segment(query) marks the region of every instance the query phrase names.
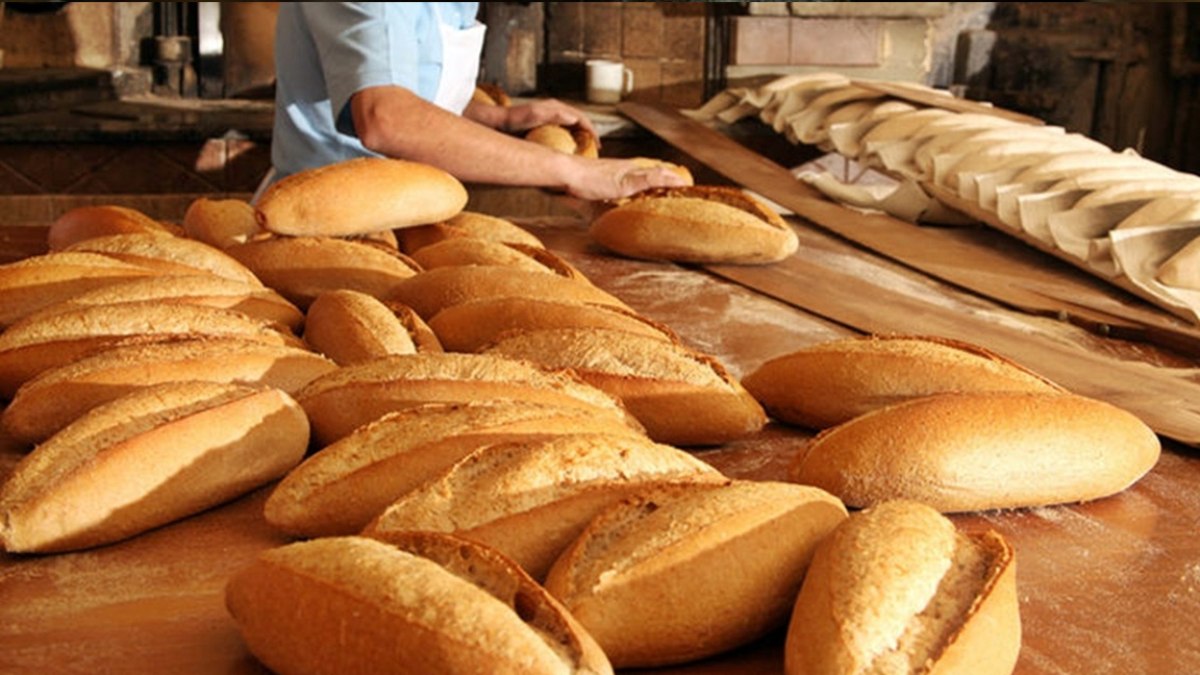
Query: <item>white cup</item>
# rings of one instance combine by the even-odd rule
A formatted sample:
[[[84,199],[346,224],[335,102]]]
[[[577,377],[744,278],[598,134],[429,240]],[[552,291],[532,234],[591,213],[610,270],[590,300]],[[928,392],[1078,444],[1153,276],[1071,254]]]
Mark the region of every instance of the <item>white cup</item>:
[[[633,71],[620,62],[602,59],[591,59],[586,61],[586,98],[589,102],[598,103],[614,103],[618,102],[633,90]]]

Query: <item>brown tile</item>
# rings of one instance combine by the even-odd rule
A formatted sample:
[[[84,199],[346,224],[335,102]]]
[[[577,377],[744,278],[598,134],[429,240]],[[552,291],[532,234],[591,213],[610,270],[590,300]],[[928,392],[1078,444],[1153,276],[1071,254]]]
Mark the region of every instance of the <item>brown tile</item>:
[[[663,55],[664,45],[664,22],[661,10],[657,3],[626,3],[624,7],[622,47],[623,58],[638,57],[659,57]]]
[[[586,2],[581,4],[584,8],[583,50],[588,56],[620,57],[622,48],[622,21],[623,13],[622,2]]]
[[[791,27],[789,63],[793,65],[854,65],[877,66],[883,63],[883,50],[882,27],[880,21],[872,19],[806,18],[793,17],[790,21]]]
[[[703,64],[699,62],[666,62],[662,64],[662,89],[660,99],[662,103],[681,108],[695,108],[703,103],[704,86],[703,75]]]
[[[549,58],[552,62],[558,61],[563,54],[582,52],[585,26],[583,3],[567,2],[546,2],[547,49]]]
[[[72,194],[150,194],[173,193],[204,193],[218,191],[215,182],[190,169],[153,146],[132,146],[111,161],[69,187],[66,191]]]
[[[690,6],[696,3],[682,3],[664,6],[664,57],[689,61],[703,61],[705,49],[705,19],[702,5],[699,12],[677,12],[667,11],[683,4]]]
[[[42,187],[28,178],[0,159],[0,194],[5,195],[34,194],[41,193],[45,191]]]
[[[772,65],[789,63],[789,42],[791,34],[791,22],[788,18],[750,16],[752,17],[735,17],[731,28],[729,61],[730,65]]]
[[[662,66],[660,60],[656,58],[626,58],[625,63],[633,72],[634,77],[633,90],[627,99],[642,102],[657,102],[661,99]]]

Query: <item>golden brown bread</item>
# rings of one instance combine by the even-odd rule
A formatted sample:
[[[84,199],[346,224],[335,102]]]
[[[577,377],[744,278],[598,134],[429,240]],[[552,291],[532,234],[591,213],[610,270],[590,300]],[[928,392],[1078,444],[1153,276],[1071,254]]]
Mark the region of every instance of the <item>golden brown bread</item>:
[[[878,409],[819,433],[789,467],[790,477],[797,482],[818,486],[840,497],[850,507],[863,507],[889,499],[913,499],[946,513],[1028,507],[1093,500],[1120,492],[1138,480],[1154,466],[1162,449],[1154,432],[1133,414],[1100,400],[1062,392],[977,392],[936,394]]]
[[[831,427],[874,409],[925,395],[954,391],[1062,391],[1061,387],[1013,362],[976,345],[938,337],[914,335],[868,335],[827,341],[770,359],[742,378],[742,383],[776,420],[817,429]]]
[[[599,157],[599,143],[594,133],[578,126],[566,127],[556,124],[545,124],[533,128],[527,131],[523,137],[527,140],[565,154],[594,158]]]
[[[492,549],[461,539],[432,533],[404,533],[387,542],[358,537],[328,537],[267,550],[231,577],[225,588],[225,603],[251,653],[274,672],[340,675],[345,673],[400,674],[416,673],[533,675],[568,674],[609,675],[613,671],[602,651],[561,605],[510,561]]]
[[[302,309],[306,309],[316,297],[324,291],[343,289],[356,290],[384,300],[401,281],[417,274],[420,268],[411,258],[389,247],[359,239],[313,236],[309,237],[273,237],[230,246],[226,252],[256,274],[263,282]]]
[[[310,350],[291,345],[266,343],[235,337],[209,337],[197,336],[138,344],[110,347],[75,361],[48,369],[22,384],[0,416],[0,424],[14,440],[30,444],[41,442],[93,408],[138,389],[166,382],[191,380],[273,387],[292,394],[314,379],[335,369],[338,364]]]
[[[493,241],[474,237],[452,237],[423,247],[412,254],[411,258],[425,270],[441,267],[468,265],[490,265],[505,266],[532,271],[549,272],[572,278],[587,280],[582,273],[560,256],[542,247],[534,247],[523,244]]]
[[[594,415],[615,417],[641,431],[641,426],[615,398],[581,380],[572,373],[541,368],[531,363],[490,355],[446,353],[419,353],[384,357],[368,362],[340,368],[311,382],[295,395],[312,420],[314,438],[323,445],[331,443],[357,428],[390,412],[427,403],[518,399],[584,409]]]
[[[179,235],[183,231],[178,227],[155,219],[136,209],[119,205],[103,204],[74,207],[64,212],[49,225],[47,232],[47,243],[50,251],[61,251],[76,243],[87,239],[115,234],[140,233]]]
[[[74,244],[65,250],[97,253],[127,262],[151,268],[166,274],[189,274],[209,273],[222,277],[250,284],[261,284],[260,280],[250,269],[221,250],[206,243],[179,236],[163,236],[154,234],[134,233],[91,238]]]
[[[306,343],[340,365],[351,365],[394,354],[411,354],[420,351],[441,351],[441,346],[432,330],[411,309],[395,303],[386,303],[368,294],[348,289],[338,289],[321,292],[310,305],[306,314],[303,337]]]
[[[503,106],[507,106],[511,105],[511,99],[504,89],[498,85],[490,83],[481,82],[476,84],[475,88],[473,92],[472,99],[491,105]]]
[[[690,186],[694,185],[694,178],[689,169],[685,166],[655,158],[645,157],[635,157],[631,159],[636,164],[646,167],[654,167],[659,166],[667,168],[679,175],[685,181],[685,185]]]
[[[573,370],[585,381],[617,398],[645,428],[648,435],[658,442],[684,446],[713,445],[744,437],[762,428],[766,421],[765,413],[759,404],[715,358],[659,337],[603,328],[554,328],[503,335],[481,353],[531,361],[550,368]]]
[[[699,484],[637,494],[601,512],[557,560],[547,575],[545,586],[593,635],[617,668],[659,666],[694,661],[736,648],[785,625],[816,545],[848,515],[840,501],[820,489],[781,482],[733,481],[722,484]]]
[[[760,200],[737,188],[718,186],[685,186],[645,190],[599,214],[589,225],[589,235],[599,244],[619,254],[636,258],[695,263],[764,264],[776,262],[793,254],[798,249],[798,238],[791,226]]]
[[[556,558],[602,509],[642,487],[668,482],[723,481],[721,473],[684,451],[637,436],[602,434],[567,434],[485,446],[466,456],[440,475],[396,499],[362,531],[368,536],[409,530],[450,532],[490,545],[510,557],[536,579],[542,579]]]
[[[277,234],[296,236],[347,236],[438,222],[451,217],[463,209],[467,202],[467,192],[461,183],[449,173],[430,165],[399,159],[363,157],[302,171],[283,178],[270,186],[256,204],[256,216],[261,228]]]
[[[440,311],[429,320],[429,326],[435,332],[445,348],[452,351],[473,352],[486,348],[505,333],[553,328],[581,328],[585,327],[608,328],[641,334],[666,340],[678,341],[678,337],[670,328],[631,311],[614,306],[585,302],[561,302],[522,297],[498,297],[466,302],[448,307]]]
[[[585,409],[518,400],[490,400],[461,403],[432,403],[392,412],[360,427],[313,455],[293,470],[274,489],[263,510],[268,523],[294,536],[309,537],[358,533],[393,501],[450,468],[453,464],[480,447],[501,442],[572,433],[607,433],[617,435],[644,435],[613,416],[597,415]]]
[[[24,457],[0,492],[0,538],[8,552],[50,552],[85,548],[121,540],[224,502],[278,478],[301,460],[308,446],[308,422],[298,404],[282,390],[205,382],[178,382],[145,387],[89,411]]]
[[[58,251],[35,256],[0,265],[0,327],[5,327],[27,316],[54,304],[92,290],[141,278],[159,276],[158,272],[144,266],[123,262],[107,256],[91,253]]]
[[[472,237],[491,241],[522,244],[528,246],[544,248],[544,244],[533,234],[505,218],[472,211],[463,211],[442,222],[402,229],[395,231],[399,249],[411,255],[421,248],[451,237]]]
[[[212,199],[205,197],[199,197],[193,201],[185,212],[182,222],[183,232],[189,237],[220,249],[251,240],[264,234],[256,219],[254,206],[245,200],[237,199]]]
[[[1006,675],[1013,671],[1020,651],[1021,632],[1013,548],[997,533],[990,531],[968,534],[957,532],[953,523],[935,510],[917,502],[889,501],[850,515],[817,548],[795,603],[785,645],[785,672],[789,675],[811,675],[833,673],[970,673],[982,675]]]

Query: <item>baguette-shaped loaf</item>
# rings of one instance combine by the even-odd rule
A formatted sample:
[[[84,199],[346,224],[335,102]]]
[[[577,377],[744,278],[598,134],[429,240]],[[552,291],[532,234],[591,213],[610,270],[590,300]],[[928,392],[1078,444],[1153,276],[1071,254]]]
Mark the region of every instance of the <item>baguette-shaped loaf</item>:
[[[423,247],[410,256],[425,270],[441,267],[468,265],[494,265],[510,267],[531,271],[548,272],[571,278],[586,280],[586,276],[561,257],[543,247],[522,244],[493,241],[474,237],[453,237]]]
[[[277,234],[297,236],[346,236],[440,222],[460,212],[468,202],[466,188],[449,173],[427,164],[390,158],[357,158],[296,173],[279,180],[267,189],[256,205],[256,217],[262,228]]]
[[[556,124],[545,124],[533,128],[526,132],[524,139],[565,154],[596,158],[599,153],[599,144],[595,134],[581,127],[566,127]]]
[[[163,234],[178,236],[182,231],[176,226],[157,220],[134,208],[110,204],[100,204],[75,207],[64,212],[49,225],[47,232],[47,243],[49,251],[61,251],[78,242],[88,239],[116,234],[137,233]]]
[[[1020,651],[1021,633],[1013,548],[996,532],[959,533],[952,522],[930,507],[916,502],[889,501],[850,515],[817,548],[794,607],[785,643],[785,672],[789,675],[826,675],[836,673],[969,673],[981,675],[1008,675],[1015,666]]]
[[[863,507],[889,499],[910,499],[923,502],[944,513],[1028,507],[1095,500],[1124,490],[1153,468],[1160,454],[1160,442],[1152,430],[1133,414],[1103,401],[1067,393],[983,392],[937,394],[877,409],[817,435],[789,468],[792,480],[818,486],[840,497],[850,507]]]
[[[978,346],[944,338],[910,335],[871,335],[845,338],[821,343],[770,359],[742,379],[742,384],[766,409],[773,418],[783,422],[819,429],[834,426],[874,409],[931,394],[955,391],[1061,391],[1060,387],[1014,363]]]
[[[421,268],[407,256],[384,245],[363,240],[313,236],[309,237],[273,237],[230,246],[226,252],[250,269],[267,285],[301,308],[306,309],[316,297],[325,291],[343,289],[356,290],[381,299],[388,297],[402,281],[416,274]]]
[[[617,668],[668,665],[698,660],[743,645],[785,624],[817,544],[847,517],[846,510],[839,500],[820,489],[781,482],[733,481],[727,484],[680,486],[653,494],[641,494],[612,506],[596,517],[553,565],[544,584],[594,636]]]
[[[563,328],[521,332],[504,336],[481,353],[531,361],[550,368],[573,370],[585,381],[619,399],[645,429],[650,438],[662,443],[686,446],[713,445],[744,437],[762,428],[766,422],[766,415],[759,403],[714,358],[673,342],[656,337],[603,328]]]
[[[303,342],[283,327],[254,318],[233,310],[200,305],[171,305],[153,301],[138,301],[104,305],[86,306],[45,315],[35,315],[19,321],[0,334],[0,395],[10,399],[24,382],[45,370],[63,365],[123,342],[138,341],[147,342],[198,336],[236,337],[270,344],[303,347]]]
[[[401,250],[411,255],[421,248],[454,237],[470,237],[498,242],[522,244],[528,246],[544,248],[544,245],[539,238],[510,220],[505,218],[473,211],[463,211],[442,222],[402,229],[396,231],[398,245]]]
[[[602,651],[570,615],[526,574],[496,551],[466,540],[429,533],[405,533],[391,543],[360,537],[327,537],[271,549],[231,577],[225,592],[226,606],[251,652],[274,673],[307,673],[312,675],[441,673],[447,675],[482,673],[533,675],[608,674],[613,671]]]
[[[194,200],[185,212],[182,222],[183,232],[189,237],[221,249],[237,244],[244,243],[264,234],[256,219],[255,208],[249,202],[239,199],[213,199],[201,197]]]
[[[306,314],[303,337],[310,346],[342,366],[357,364],[390,355],[442,350],[436,335],[412,309],[394,302],[387,303],[363,292],[349,289],[336,289],[321,292],[310,305]]]
[[[72,245],[64,250],[71,251],[99,253],[122,261],[155,269],[167,274],[194,274],[205,272],[221,277],[250,284],[262,284],[258,277],[244,265],[221,250],[209,244],[181,236],[163,236],[158,234],[130,233],[91,238]]]
[[[440,311],[429,320],[429,325],[448,351],[475,352],[483,349],[495,342],[505,333],[556,328],[605,328],[624,331],[677,342],[679,337],[669,328],[631,311],[616,306],[585,302],[550,301],[538,298],[514,297],[499,297],[466,302],[448,307]]]
[[[468,265],[438,268],[424,271],[396,284],[390,298],[412,307],[426,322],[443,309],[466,302],[501,297],[533,297],[551,301],[588,302],[630,309],[626,304],[616,297],[585,280],[546,271],[533,271],[497,265]]]
[[[158,271],[143,266],[120,261],[101,254],[59,251],[31,257],[0,265],[0,328],[6,327],[25,317],[52,305],[89,291],[146,277],[159,277]]]
[[[686,186],[646,190],[600,214],[590,224],[589,233],[596,242],[613,251],[629,257],[695,263],[764,264],[776,262],[789,256],[798,249],[798,237],[792,228],[775,211],[740,189],[720,186]]]
[[[533,578],[542,580],[554,561],[602,509],[642,487],[669,482],[713,482],[725,479],[717,470],[679,449],[627,434],[569,434],[489,445],[476,450],[436,478],[398,498],[362,531],[369,536],[408,530],[451,532],[493,546],[522,566]]]
[[[23,384],[0,415],[0,424],[13,439],[30,444],[41,442],[93,408],[140,388],[167,382],[193,380],[277,388],[292,394],[314,379],[336,369],[336,363],[312,351],[291,345],[266,343],[234,337],[200,337],[110,347],[75,361],[46,370]]]
[[[518,400],[499,400],[464,403],[433,403],[389,413],[357,429],[311,456],[287,475],[273,491],[263,510],[268,523],[294,536],[311,537],[358,533],[393,501],[449,469],[456,462],[480,447],[494,443],[572,433],[603,433],[642,436],[641,432],[626,425],[623,420],[582,409]]]
[[[310,437],[307,419],[295,401],[282,390],[205,382],[178,382],[146,387],[91,410],[24,457],[0,492],[0,540],[9,552],[51,552],[86,548],[121,540],[222,503],[282,476],[303,458]]]
[[[615,417],[641,431],[641,426],[616,398],[582,381],[572,373],[541,368],[532,363],[491,355],[446,353],[418,353],[410,355],[396,355],[342,368],[316,379],[295,395],[312,420],[314,437],[323,445],[331,443],[363,425],[393,411],[433,402],[461,403],[479,400],[525,400],[584,409],[595,415]]]

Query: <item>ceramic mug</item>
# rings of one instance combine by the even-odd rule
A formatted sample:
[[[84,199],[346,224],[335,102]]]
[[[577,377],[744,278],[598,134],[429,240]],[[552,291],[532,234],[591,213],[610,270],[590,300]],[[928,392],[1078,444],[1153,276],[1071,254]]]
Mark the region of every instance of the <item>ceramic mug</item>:
[[[618,102],[633,90],[633,71],[620,62],[603,59],[591,59],[586,61],[586,98],[589,102],[598,103],[614,103]]]

